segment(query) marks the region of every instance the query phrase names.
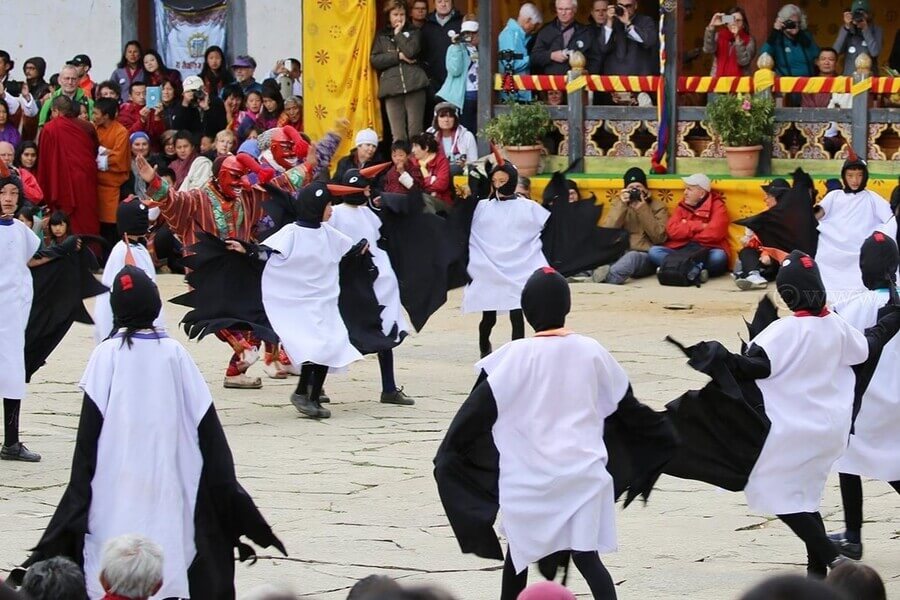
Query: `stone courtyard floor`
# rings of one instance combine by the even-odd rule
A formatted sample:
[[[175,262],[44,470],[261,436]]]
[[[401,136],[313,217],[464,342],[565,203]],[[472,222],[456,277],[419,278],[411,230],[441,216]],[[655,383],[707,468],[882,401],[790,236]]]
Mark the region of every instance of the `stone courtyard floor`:
[[[261,391],[223,390],[222,376],[229,349],[213,337],[187,346],[211,386],[235,459],[238,476],[289,550],[289,559],[262,550],[256,566],[236,566],[238,596],[265,582],[290,584],[303,599],[342,600],[356,579],[375,573],[444,587],[462,600],[499,598],[501,563],[461,554],[440,505],[432,475],[432,458],[452,417],[472,386],[477,355],[477,316],[460,314],[461,291],[455,291],[421,334],[409,338],[396,350],[397,380],[416,401],[414,408],[380,405],[377,361],[370,359],[327,381],[333,417],[322,422],[301,418],[287,399],[297,380],[265,380]],[[780,572],[804,573],[805,551],[800,542],[777,519],[749,512],[742,496],[698,483],[662,477],[647,506],[637,503],[618,514],[619,552],[604,557],[622,599],[731,599],[763,577]],[[662,288],[652,278],[621,287],[588,283],[573,284],[573,312],[567,325],[602,342],[626,368],[639,398],[657,408],[689,388],[702,386],[705,378],[687,367],[683,355],[662,340],[667,333],[686,343],[718,338],[736,349],[760,293],[738,291],[727,277],[698,289]],[[92,331],[78,323],[33,381],[23,408],[23,440],[45,458],[39,465],[0,462],[0,571],[22,561],[46,525],[67,483],[81,400],[77,384],[92,348]],[[900,596],[900,499],[885,483],[865,482],[865,558],[886,579],[889,596]],[[822,509],[830,531],[843,525],[836,476],[829,482]],[[185,309],[167,302],[164,308],[170,333],[184,342],[184,334],[175,327]],[[160,276],[163,298],[175,297],[185,288],[179,276]],[[495,349],[509,336],[509,323],[501,316],[493,337]],[[573,568],[569,583],[581,598],[590,598],[585,583]],[[257,365],[250,374],[263,375]]]

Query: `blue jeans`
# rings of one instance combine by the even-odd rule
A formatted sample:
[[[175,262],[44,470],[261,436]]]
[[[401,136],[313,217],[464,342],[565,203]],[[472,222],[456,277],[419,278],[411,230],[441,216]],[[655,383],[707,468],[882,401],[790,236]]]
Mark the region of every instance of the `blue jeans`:
[[[651,260],[647,252],[637,251],[632,250],[628,252],[611,265],[610,269],[606,278],[605,283],[620,285],[625,283],[629,277],[635,279],[652,275],[656,270],[656,266]]]
[[[701,264],[701,268],[705,268],[708,272],[710,277],[718,276],[723,274],[727,271],[728,259],[726,252],[718,248],[709,248],[708,257],[706,262]],[[676,250],[662,246],[652,246],[648,252],[650,259],[656,266],[660,266],[665,258]],[[678,250],[693,249],[700,250],[702,246],[693,242],[677,249]]]

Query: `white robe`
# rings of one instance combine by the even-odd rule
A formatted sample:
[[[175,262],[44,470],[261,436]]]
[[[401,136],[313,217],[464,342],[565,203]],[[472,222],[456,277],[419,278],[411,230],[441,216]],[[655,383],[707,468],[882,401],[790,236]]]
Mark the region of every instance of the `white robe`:
[[[857,293],[866,291],[859,269],[859,253],[863,242],[876,230],[882,231],[894,238],[896,234],[896,223],[888,203],[876,193],[867,190],[854,194],[848,194],[842,190],[836,190],[827,194],[819,205],[825,212],[818,225],[819,236],[816,259],[828,296],[828,304],[835,305],[848,300]]]
[[[276,252],[267,261],[262,278],[262,299],[266,314],[293,364],[309,362],[334,368],[342,368],[363,357],[350,342],[348,331],[339,311],[339,262],[354,244],[352,240],[326,223],[314,229],[291,223],[265,240],[265,245]]]
[[[472,280],[465,288],[462,306],[463,312],[504,311],[519,309],[521,305],[521,294],[525,284],[534,271],[549,265],[542,251],[541,232],[551,213],[535,202],[520,197],[508,200],[485,199],[478,202],[474,213],[469,244],[469,259],[467,271]]]
[[[91,483],[92,492],[84,548],[85,579],[92,599],[103,598],[99,581],[103,544],[111,538],[126,534],[141,534],[161,545],[164,554],[163,587],[154,598],[190,597],[187,572],[196,554],[194,517],[203,460],[199,444],[198,426],[213,402],[208,387],[190,355],[180,343],[167,337],[142,339],[140,333],[134,337],[132,348],[123,347],[121,338],[112,338],[95,347],[79,386],[91,399],[104,419],[97,446],[96,470]]]
[[[94,331],[95,344],[99,344],[109,336],[113,327],[113,316],[110,301],[110,296],[108,292],[96,297],[93,319],[95,324]],[[113,248],[105,266],[101,280],[104,285],[111,289],[116,275],[125,266],[126,248],[124,240],[120,240]],[[130,244],[136,266],[146,273],[156,283],[156,273],[152,258],[146,247],[138,243]],[[163,309],[154,321],[153,326],[160,330],[165,331],[165,319]]]
[[[376,243],[380,236],[381,221],[367,206],[342,203],[334,207],[328,224],[347,236],[355,243],[365,238],[369,243],[369,251],[378,270],[378,274],[373,286],[378,302],[383,308],[381,315],[383,335],[389,335],[396,325],[397,329],[396,342],[401,339],[401,332],[408,332],[410,327],[403,312],[400,296],[399,283],[388,256]]]
[[[610,354],[595,339],[575,334],[560,337],[538,337],[512,341],[476,364],[476,372],[485,371],[497,405],[497,419],[491,432],[499,454],[499,501],[502,529],[507,538],[515,570],[520,572],[532,563],[558,550],[612,552],[617,549],[615,525],[614,487],[612,478],[606,469],[608,455],[603,439],[605,419],[616,410],[629,385],[626,373]]]
[[[854,434],[850,436],[848,447],[835,466],[837,472],[858,475],[886,481],[900,481],[900,339],[896,336],[886,344],[870,383],[863,397],[860,411],[855,422]],[[840,315],[854,327],[861,331],[876,324],[878,310],[888,302],[889,296],[887,289],[863,293],[847,303],[836,308]]]
[[[759,457],[751,472],[745,491],[748,505],[754,510],[774,515],[818,511],[825,484],[834,464],[846,447],[851,424],[855,379],[851,366],[864,362],[868,355],[868,345],[864,336],[838,315],[832,313],[824,317],[784,317],[770,325],[750,342],[766,351],[772,371],[767,378],[756,380],[771,427]]]
[[[10,224],[0,223],[0,307],[0,398],[23,399],[26,393],[24,348],[25,344],[25,332],[30,313],[33,295],[32,274],[27,264],[40,246],[40,239],[21,221],[14,219]]]

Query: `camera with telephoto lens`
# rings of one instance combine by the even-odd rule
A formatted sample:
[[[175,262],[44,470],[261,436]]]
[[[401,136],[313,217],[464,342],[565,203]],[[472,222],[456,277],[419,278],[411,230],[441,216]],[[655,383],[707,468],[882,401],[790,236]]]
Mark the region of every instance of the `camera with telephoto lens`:
[[[628,204],[639,202],[643,200],[643,195],[641,190],[637,188],[628,188]]]
[[[786,29],[793,29],[797,27],[797,22],[794,21],[790,19],[783,21],[783,28]]]
[[[621,17],[625,15],[625,8],[620,5],[616,4],[614,7],[614,11],[616,16]]]

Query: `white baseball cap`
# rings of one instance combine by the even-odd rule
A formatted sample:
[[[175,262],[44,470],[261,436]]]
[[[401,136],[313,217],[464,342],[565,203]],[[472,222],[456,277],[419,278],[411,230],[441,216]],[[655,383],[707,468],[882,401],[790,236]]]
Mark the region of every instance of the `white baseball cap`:
[[[479,30],[479,25],[477,21],[466,20],[462,22],[461,27],[461,33],[468,33],[466,32],[477,33]]]
[[[183,86],[183,91],[197,91],[203,88],[204,84],[202,79],[198,76],[192,75],[184,79]]]
[[[681,179],[686,185],[699,187],[708,192],[711,190],[711,181],[705,174],[697,173]]]

